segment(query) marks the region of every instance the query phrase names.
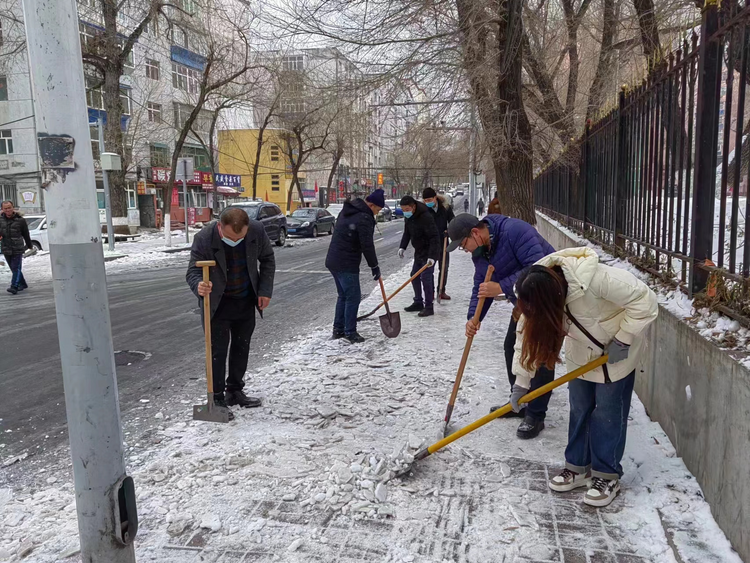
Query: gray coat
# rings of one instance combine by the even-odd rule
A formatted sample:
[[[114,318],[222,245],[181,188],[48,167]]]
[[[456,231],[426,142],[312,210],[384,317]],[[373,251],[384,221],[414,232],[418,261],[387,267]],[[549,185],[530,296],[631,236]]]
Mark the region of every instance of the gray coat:
[[[187,282],[194,294],[199,297],[201,308],[204,302],[197,292],[198,285],[202,280],[202,269],[194,265],[199,261],[214,260],[218,264],[210,269],[210,280],[213,285],[210,302],[212,318],[216,311],[224,292],[227,280],[227,268],[226,255],[217,226],[217,221],[212,221],[196,234],[193,241],[189,265],[186,276]],[[275,268],[275,258],[273,248],[262,224],[251,219],[245,241],[248,271],[254,294],[259,297],[272,297]]]

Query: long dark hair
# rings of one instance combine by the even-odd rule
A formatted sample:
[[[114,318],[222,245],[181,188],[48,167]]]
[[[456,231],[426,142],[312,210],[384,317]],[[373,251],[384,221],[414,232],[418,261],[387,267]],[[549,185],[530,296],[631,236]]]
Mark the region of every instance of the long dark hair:
[[[525,316],[522,353],[520,362],[523,368],[529,371],[535,371],[543,366],[553,370],[556,363],[560,362],[560,352],[566,332],[563,321],[564,310],[567,293],[567,283],[561,269],[557,267],[552,269],[543,266],[535,265],[523,271],[516,282],[516,294],[518,299],[517,312]]]

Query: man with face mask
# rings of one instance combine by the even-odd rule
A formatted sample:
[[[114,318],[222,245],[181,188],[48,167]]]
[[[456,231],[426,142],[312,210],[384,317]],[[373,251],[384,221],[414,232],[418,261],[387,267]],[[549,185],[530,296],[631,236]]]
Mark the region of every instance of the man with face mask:
[[[411,275],[416,274],[426,263],[429,267],[416,279],[412,283],[414,291],[414,302],[404,310],[408,312],[418,312],[419,317],[433,316],[434,284],[434,265],[441,254],[440,239],[436,225],[432,215],[434,214],[424,203],[416,201],[413,197],[406,195],[399,202],[405,218],[404,230],[398,254],[402,259],[410,242],[414,248],[414,260]]]
[[[251,221],[244,209],[229,206],[221,215],[219,220],[208,223],[194,238],[186,280],[192,291],[199,299],[202,314],[202,300],[206,295],[211,294],[211,328],[214,399],[218,406],[260,407],[261,399],[254,397],[249,397],[243,392],[245,372],[247,368],[250,340],[254,331],[256,309],[262,316],[271,301],[275,271],[275,260],[273,248],[262,224],[257,221]],[[202,281],[202,269],[196,266],[196,261],[216,261],[216,266],[210,269],[210,280],[207,284]],[[229,357],[229,374],[225,368]]]
[[[472,322],[480,297],[486,297],[480,321],[484,319],[495,298],[502,294],[515,305],[514,284],[521,271],[545,256],[554,252],[554,248],[540,235],[534,227],[524,221],[497,214],[488,215],[481,220],[470,214],[460,214],[447,226],[451,242],[446,249],[450,252],[458,248],[471,254],[475,266],[474,285],[468,313],[466,336],[475,336],[480,327]],[[551,394],[547,393],[531,402],[519,414],[511,413],[507,416],[519,416],[525,418],[517,430],[517,436],[522,439],[535,438],[543,428],[548,404]],[[516,378],[512,371],[517,321],[512,319],[505,337],[504,348],[508,379],[512,390]],[[554,370],[541,368],[532,381],[532,390],[552,381],[554,377]],[[483,283],[489,264],[495,268],[490,282]]]
[[[455,217],[452,207],[444,198],[438,195],[433,188],[425,188],[422,195],[425,205],[434,212],[433,217],[435,221],[440,239],[440,255],[438,261],[440,272],[438,280],[443,279],[442,287],[437,287],[437,292],[441,300],[448,300],[452,299],[445,293],[445,286],[447,285],[449,261],[449,255],[446,253],[444,262],[442,251],[447,232],[448,225]]]

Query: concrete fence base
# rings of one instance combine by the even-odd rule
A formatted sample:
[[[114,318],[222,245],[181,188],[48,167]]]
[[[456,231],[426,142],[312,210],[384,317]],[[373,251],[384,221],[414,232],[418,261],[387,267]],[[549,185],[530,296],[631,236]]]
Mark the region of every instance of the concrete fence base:
[[[661,306],[658,320],[649,328],[644,371],[637,374],[636,392],[651,418],[660,424],[674,445],[678,454],[699,482],[716,520],[744,561],[750,561],[750,372],[724,351],[702,337],[693,329]],[[537,213],[538,231],[557,249],[581,245],[576,241],[541,214]]]

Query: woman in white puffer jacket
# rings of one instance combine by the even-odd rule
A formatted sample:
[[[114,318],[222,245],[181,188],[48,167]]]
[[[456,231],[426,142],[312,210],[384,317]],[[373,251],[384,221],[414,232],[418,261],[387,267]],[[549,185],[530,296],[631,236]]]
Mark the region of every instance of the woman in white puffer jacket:
[[[549,488],[560,493],[580,487],[589,487],[583,502],[593,506],[607,506],[620,490],[619,479],[622,475],[621,461],[624,452],[628,419],[637,363],[643,344],[644,329],[657,318],[658,306],[654,292],[630,272],[600,264],[597,254],[587,248],[571,248],[548,255],[518,277],[516,285],[518,324],[513,369],[516,380],[510,400],[515,411],[519,408],[518,401],[529,389],[531,380],[539,366],[554,367],[560,360],[560,352],[564,340],[566,368],[569,372],[607,353],[609,357],[608,363],[569,383],[570,417],[565,469],[549,481]]]

